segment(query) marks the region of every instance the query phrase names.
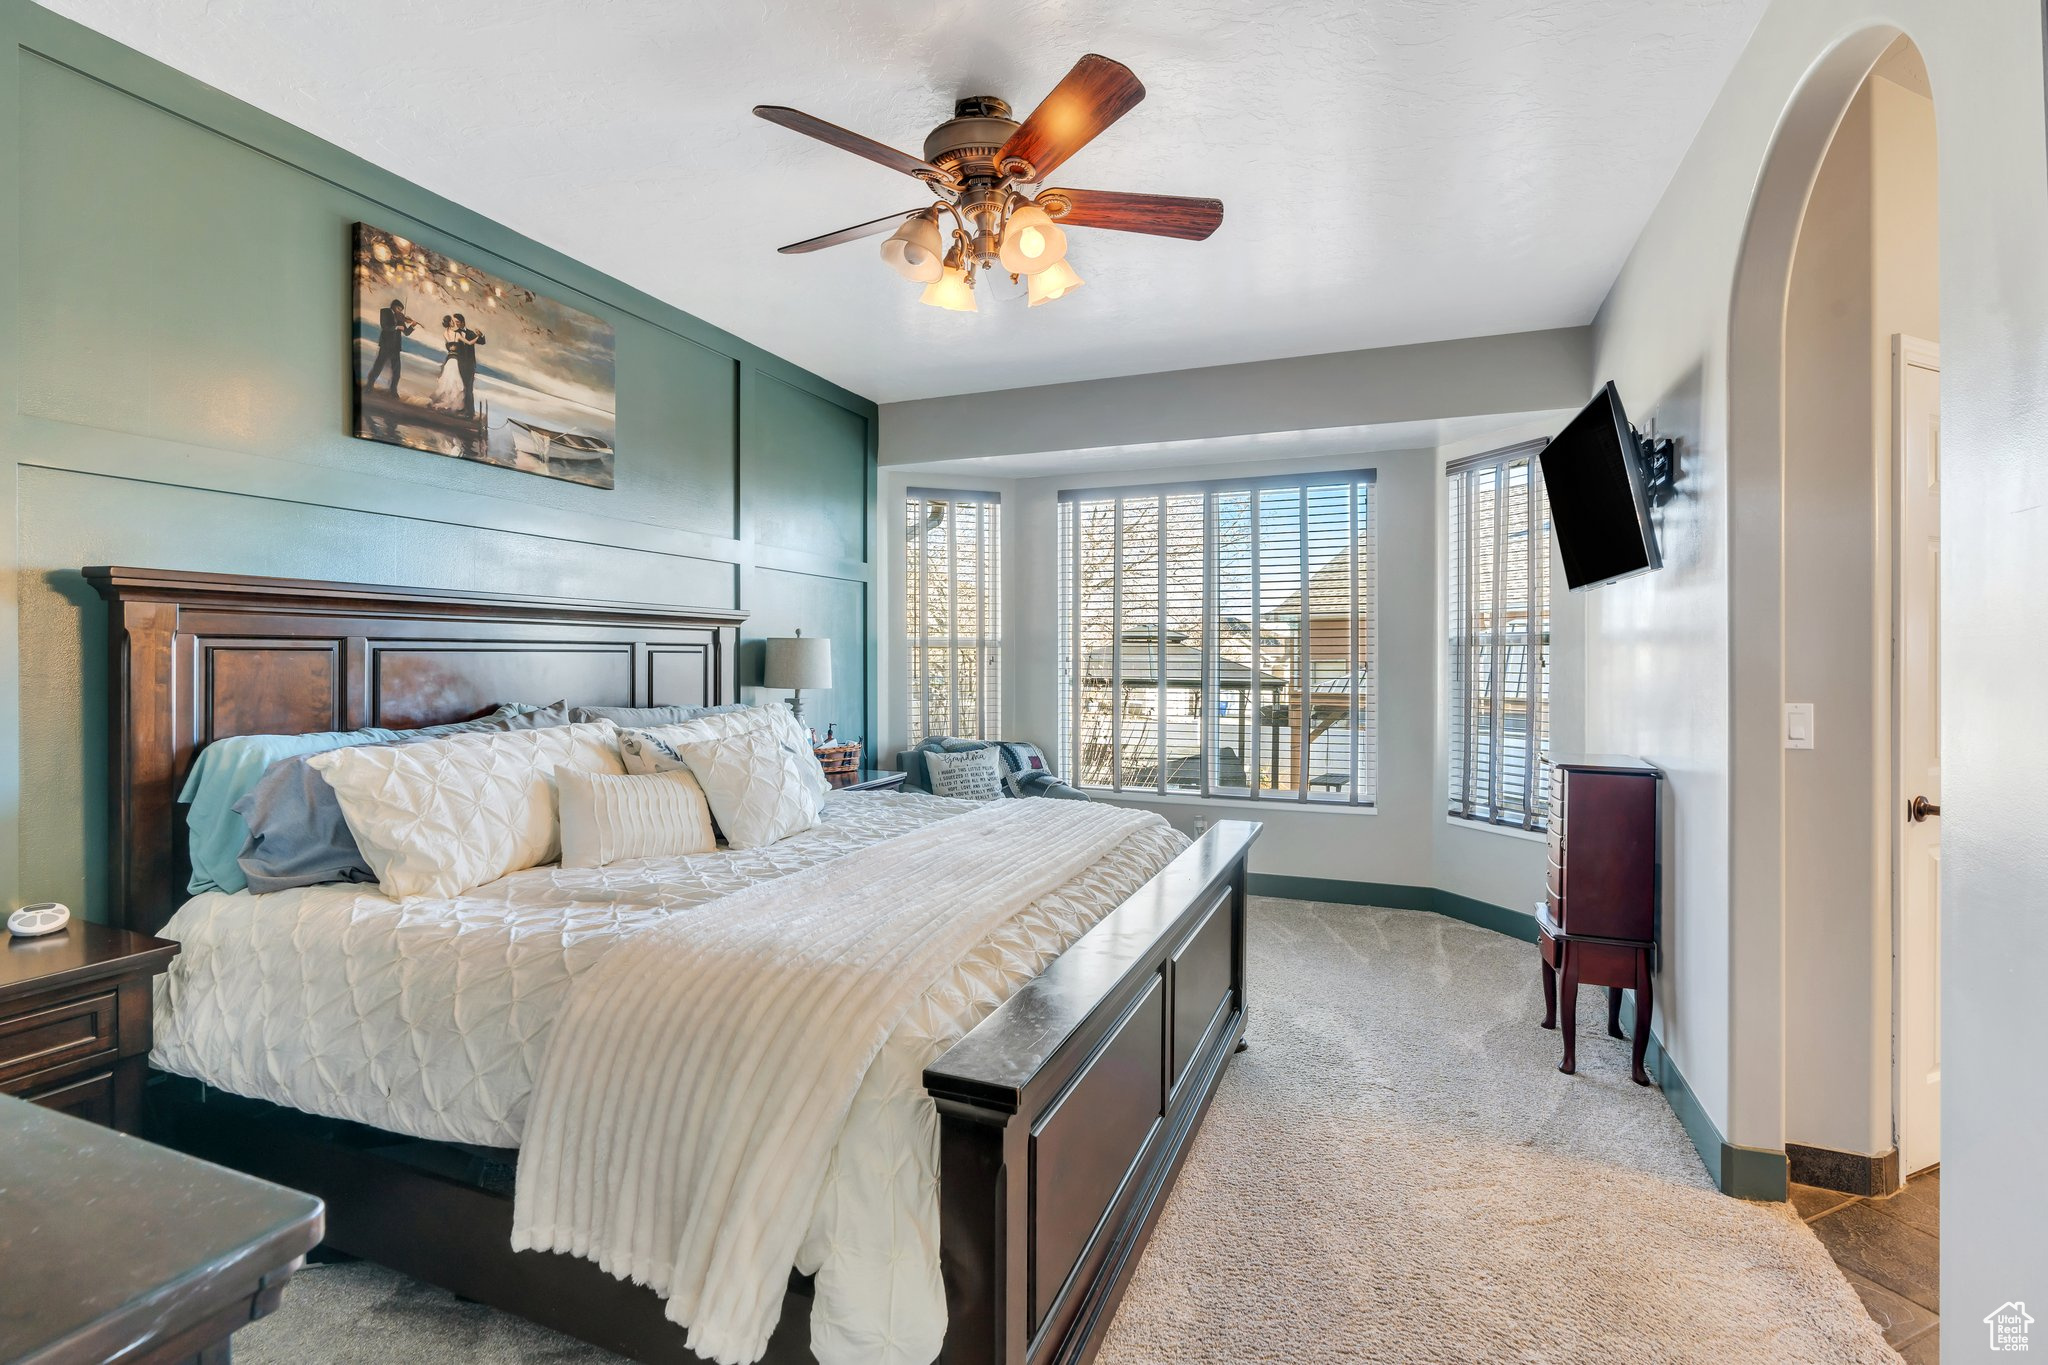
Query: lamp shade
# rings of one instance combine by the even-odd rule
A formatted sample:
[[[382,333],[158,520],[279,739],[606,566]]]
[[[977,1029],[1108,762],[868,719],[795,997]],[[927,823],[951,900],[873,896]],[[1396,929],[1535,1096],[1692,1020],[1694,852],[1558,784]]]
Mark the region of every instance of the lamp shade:
[[[797,636],[766,639],[763,686],[773,689],[800,690],[817,690],[830,688],[832,684],[831,659],[831,643],[827,638]]]
[[[934,210],[929,210],[911,216],[881,246],[881,257],[903,277],[913,282],[929,284],[939,278],[943,264],[943,248]]]
[[[1004,269],[1015,275],[1034,275],[1049,268],[1064,258],[1067,238],[1044,210],[1036,205],[1027,203],[1012,214],[1004,230],[999,249],[1000,260]]]
[[[964,270],[956,266],[946,266],[937,280],[927,286],[920,296],[920,302],[952,311],[977,312],[978,307],[975,295]]]
[[[1028,277],[1028,307],[1035,307],[1045,302],[1058,299],[1085,283],[1065,260],[1054,263],[1046,269]]]

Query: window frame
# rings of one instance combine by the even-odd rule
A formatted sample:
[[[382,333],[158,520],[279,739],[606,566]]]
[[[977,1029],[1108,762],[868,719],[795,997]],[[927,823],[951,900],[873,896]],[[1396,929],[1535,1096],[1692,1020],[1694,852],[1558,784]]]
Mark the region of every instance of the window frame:
[[[904,645],[905,723],[912,746],[936,735],[991,740],[1001,738],[1003,700],[1003,496],[997,491],[911,486],[903,488]],[[939,637],[922,635],[923,613],[912,609],[924,576],[918,541],[911,532],[912,509],[933,503],[976,504],[993,509],[986,537],[987,553],[976,580],[984,599],[978,607],[983,629],[977,637],[960,636],[958,573],[960,552],[955,515],[948,513],[949,557],[948,633]],[[930,650],[943,649],[951,656],[944,728],[932,728],[931,694],[919,663]],[[976,688],[971,716],[962,716],[959,658],[963,648],[976,652],[983,684]]]
[[[1445,658],[1444,805],[1447,819],[1458,826],[1526,837],[1545,837],[1549,826],[1548,791],[1542,772],[1551,748],[1551,674],[1554,658],[1552,568],[1554,537],[1539,457],[1548,439],[1536,438],[1449,461],[1445,464],[1444,550],[1440,565],[1445,589],[1440,638]],[[1464,493],[1466,526],[1453,530],[1468,476],[1526,462],[1529,468],[1528,537],[1530,599],[1522,632],[1512,631],[1498,589],[1488,632],[1460,629],[1460,619],[1472,611],[1458,601],[1458,585],[1472,583],[1476,569],[1470,493]],[[1507,652],[1537,649],[1537,665],[1530,678],[1525,727],[1530,734],[1520,809],[1495,801],[1506,773]],[[1472,712],[1464,692],[1465,667],[1461,662],[1481,640],[1490,644],[1492,704],[1487,708],[1490,754],[1483,798],[1476,795],[1474,752],[1465,719]],[[1511,535],[1505,517],[1494,518],[1494,584],[1504,582],[1503,549]]]
[[[1058,491],[1058,744],[1070,781],[1086,790],[1167,800],[1278,803],[1303,810],[1375,814],[1379,811],[1377,701],[1381,651],[1377,614],[1378,470],[1370,467],[1063,489]],[[1222,787],[1215,780],[1218,682],[1214,676],[1221,615],[1216,529],[1218,496],[1241,495],[1246,499],[1252,613],[1259,616],[1261,554],[1259,532],[1261,495],[1275,489],[1302,491],[1300,593],[1304,623],[1298,633],[1302,677],[1316,677],[1311,626],[1306,625],[1311,582],[1309,489],[1342,488],[1347,493],[1351,620],[1346,676],[1361,684],[1349,688],[1352,767],[1342,797],[1315,797],[1309,780],[1313,754],[1308,743],[1289,757],[1295,787],[1267,789],[1260,784],[1266,765],[1257,752],[1260,725],[1255,719],[1245,762],[1245,787]],[[1201,671],[1198,690],[1199,782],[1195,790],[1168,784],[1166,676],[1157,679],[1155,780],[1143,784],[1124,781],[1123,706],[1112,698],[1110,748],[1116,754],[1107,783],[1084,782],[1082,761],[1084,673],[1080,638],[1082,587],[1075,569],[1080,556],[1078,507],[1085,503],[1114,502],[1113,597],[1110,651],[1113,690],[1123,679],[1123,532],[1125,503],[1157,499],[1163,536],[1167,497],[1202,494]],[[1250,652],[1248,694],[1257,698],[1267,651],[1257,637]],[[1163,551],[1158,576],[1159,659],[1165,659],[1166,579]],[[1165,676],[1171,665],[1153,670]]]

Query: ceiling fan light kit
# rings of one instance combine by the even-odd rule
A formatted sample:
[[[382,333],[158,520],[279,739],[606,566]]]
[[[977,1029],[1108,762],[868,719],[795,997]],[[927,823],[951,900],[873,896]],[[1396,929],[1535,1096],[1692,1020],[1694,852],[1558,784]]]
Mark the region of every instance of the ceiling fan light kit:
[[[1027,277],[1028,306],[1036,307],[1043,303],[1059,299],[1084,283],[1068,262],[1062,260],[1053,263],[1050,267]]]
[[[882,259],[906,279],[916,283],[930,283],[939,279],[943,266],[944,247],[938,224],[938,208],[934,207],[911,216],[882,244]]]
[[[920,302],[955,312],[977,312],[978,308],[970,274],[961,266],[961,249],[956,245],[947,255],[942,270],[920,295]]]
[[[953,311],[978,312],[974,288],[977,274],[996,272],[1026,283],[1029,307],[1060,298],[1084,283],[1067,260],[1067,228],[1090,227],[1199,241],[1212,234],[1223,218],[1221,201],[1174,196],[1047,188],[1030,195],[1021,186],[1041,186],[1050,173],[1144,98],[1144,88],[1126,66],[1093,53],[1083,57],[1021,125],[1013,119],[1007,101],[983,94],[957,100],[953,116],[925,137],[922,160],[785,106],[756,106],[756,115],[921,180],[936,202],[782,247],[783,254],[801,254],[891,230],[881,249],[882,260],[909,281],[924,284],[921,302]],[[940,218],[951,217],[949,249]]]
[[[1014,276],[1034,276],[1064,261],[1067,249],[1066,236],[1040,205],[1024,199],[1010,214],[1001,236],[998,255],[1002,267]]]

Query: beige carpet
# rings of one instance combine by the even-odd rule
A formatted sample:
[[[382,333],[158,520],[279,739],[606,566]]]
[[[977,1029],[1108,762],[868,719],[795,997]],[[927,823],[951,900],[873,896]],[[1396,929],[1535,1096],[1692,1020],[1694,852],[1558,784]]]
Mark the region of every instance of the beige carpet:
[[[1604,1037],[1604,991],[1582,992],[1579,1075],[1557,1074],[1557,1034],[1543,1031],[1533,947],[1435,915],[1261,899],[1251,931],[1252,1050],[1235,1058],[1099,1359],[1105,1365],[1175,1362],[1584,1362],[1896,1362],[1821,1244],[1786,1208],[1734,1201],[1716,1193],[1662,1096],[1628,1082],[1626,1044]],[[288,1291],[282,1311],[234,1338],[241,1365],[352,1365],[399,1360],[576,1365],[617,1359],[369,1265],[310,1266]]]

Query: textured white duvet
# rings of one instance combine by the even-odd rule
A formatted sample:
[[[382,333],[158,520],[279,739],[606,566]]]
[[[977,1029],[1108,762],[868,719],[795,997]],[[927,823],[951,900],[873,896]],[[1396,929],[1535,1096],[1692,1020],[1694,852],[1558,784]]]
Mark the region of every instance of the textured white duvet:
[[[188,901],[163,932],[185,946],[158,987],[154,1064],[227,1090],[427,1138],[514,1147],[522,1136],[534,1080],[572,981],[636,929],[710,903],[727,892],[831,859],[851,850],[975,808],[915,794],[849,794],[829,799],[819,828],[764,848],[571,871],[550,866],[515,874],[451,900],[390,901],[371,888],[331,886],[263,895],[208,893]],[[812,1347],[822,1362],[925,1362],[943,1331],[944,1303],[937,1256],[936,1114],[920,1083],[924,1067],[1185,846],[1185,839],[1161,823],[1147,825],[1080,876],[1037,900],[978,944],[909,1008],[868,1070],[835,1146],[797,1266],[818,1276]]]

